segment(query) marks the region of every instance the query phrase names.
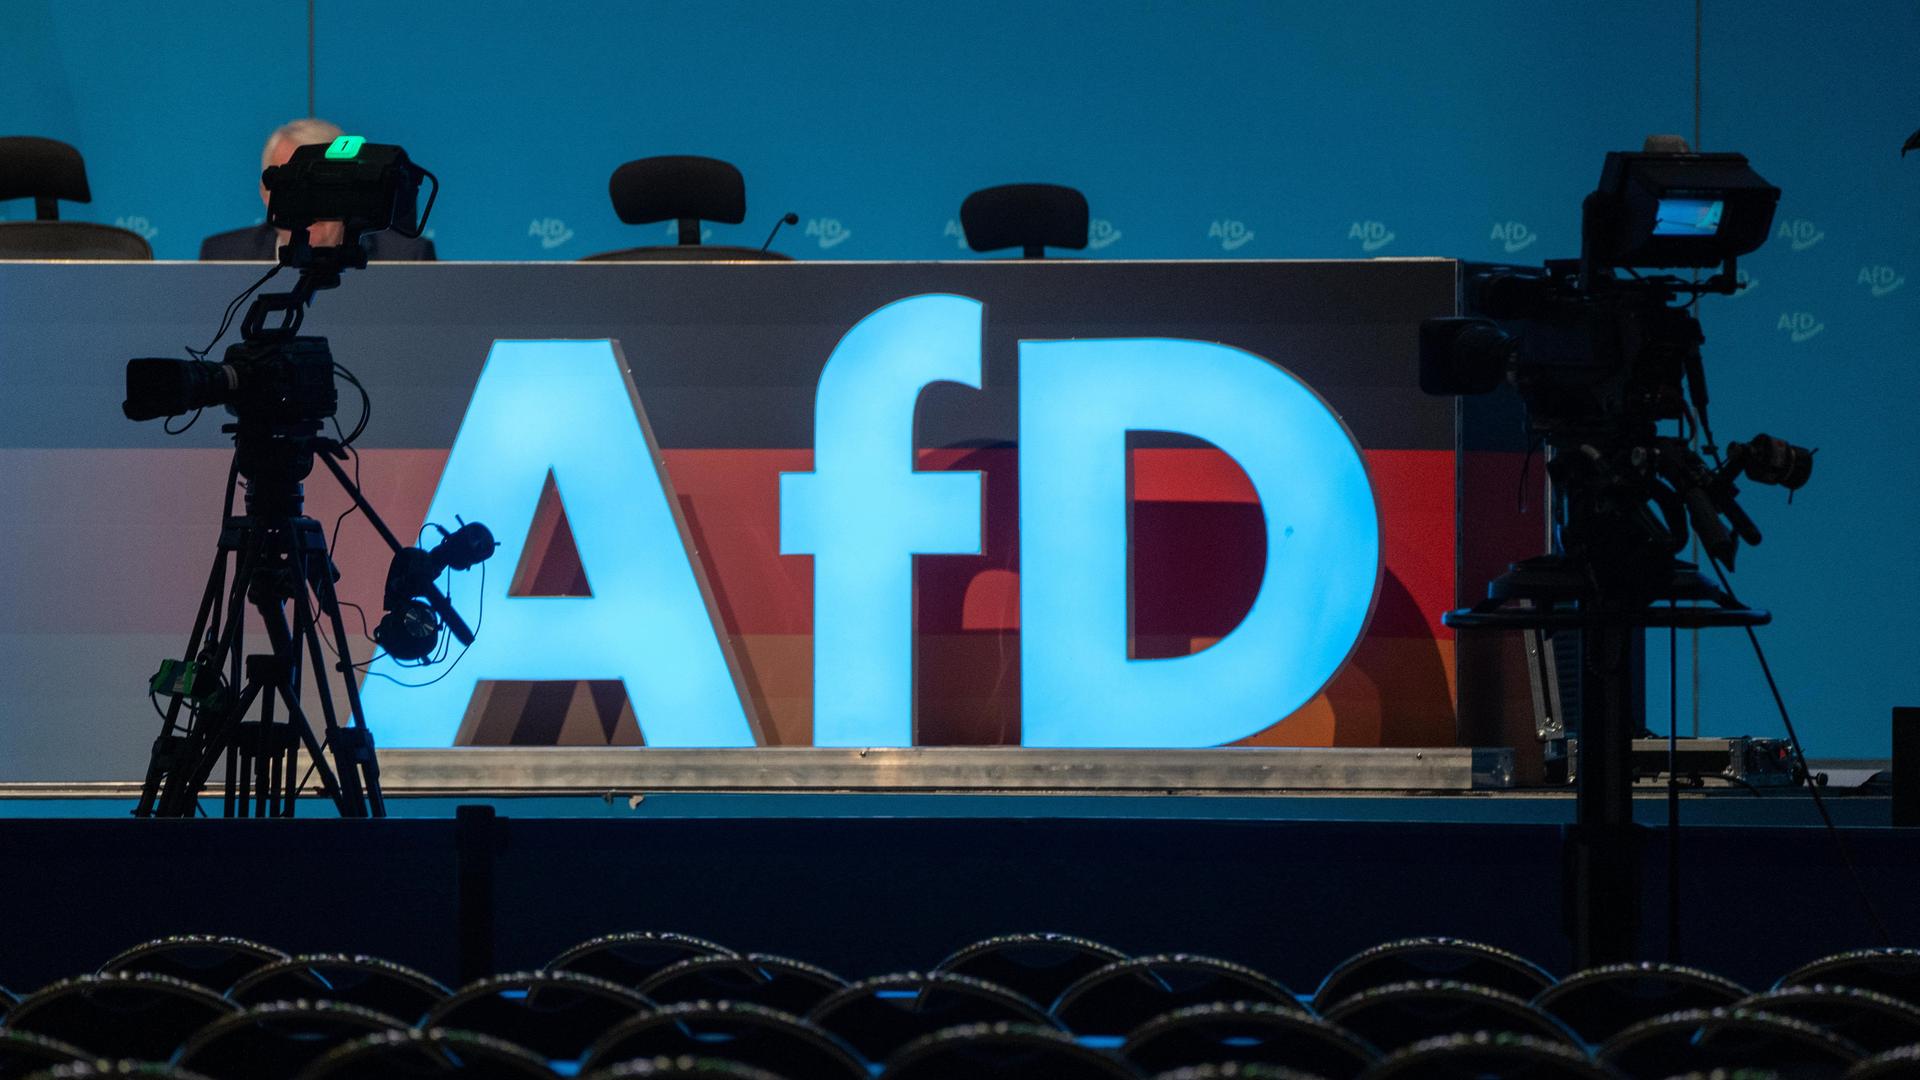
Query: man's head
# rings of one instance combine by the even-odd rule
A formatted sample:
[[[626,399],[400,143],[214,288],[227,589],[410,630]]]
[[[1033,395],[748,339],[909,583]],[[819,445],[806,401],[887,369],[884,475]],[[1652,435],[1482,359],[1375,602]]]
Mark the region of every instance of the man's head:
[[[343,133],[336,124],[317,118],[302,118],[283,124],[268,137],[262,151],[262,173],[267,168],[285,164],[299,146],[331,143]],[[269,194],[263,182],[259,187],[263,205],[268,202]]]

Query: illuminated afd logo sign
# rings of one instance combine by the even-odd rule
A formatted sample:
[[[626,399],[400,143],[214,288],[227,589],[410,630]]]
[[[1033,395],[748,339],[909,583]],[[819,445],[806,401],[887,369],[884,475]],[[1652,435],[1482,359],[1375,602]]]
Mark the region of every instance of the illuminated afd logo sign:
[[[1308,386],[1262,357],[1219,344],[1173,338],[1020,342],[1021,724],[1026,745],[1176,747],[1219,745],[1255,733],[1306,704],[1338,669],[1362,633],[1374,597],[1380,554],[1377,512],[1359,450],[1338,418]],[[546,481],[561,495],[592,596],[511,597],[508,572],[483,579],[486,597],[456,596],[463,608],[486,604],[472,654],[422,670],[379,663],[371,670],[430,685],[413,688],[371,678],[364,688],[368,711],[387,746],[451,746],[479,680],[622,679],[648,746],[736,746],[758,742],[734,659],[687,544],[670,485],[617,344],[607,341],[499,341],[493,346],[427,517],[487,520],[503,543],[494,564],[518,565]],[[851,328],[827,360],[816,390],[814,471],[781,476],[780,551],[813,557],[814,742],[831,746],[909,746],[913,730],[913,567],[915,556],[980,552],[983,485],[979,473],[915,470],[912,416],[921,391],[936,381],[980,387],[983,305],[966,297],[930,294],[886,305]],[[1136,659],[1129,655],[1128,432],[1169,431],[1206,439],[1237,461],[1258,495],[1267,535],[1263,580],[1245,619],[1217,643],[1188,657]]]

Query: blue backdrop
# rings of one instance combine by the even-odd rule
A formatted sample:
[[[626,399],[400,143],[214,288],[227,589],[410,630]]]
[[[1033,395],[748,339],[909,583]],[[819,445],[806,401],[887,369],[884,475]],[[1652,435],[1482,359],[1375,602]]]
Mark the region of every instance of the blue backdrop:
[[[1709,0],[1697,33],[1694,6],[1670,2],[1321,5],[1185,0],[961,3],[584,2],[316,0],[313,38],[315,111],[355,132],[404,145],[447,185],[431,223],[443,259],[566,259],[667,237],[666,226],[623,227],[607,203],[606,178],[621,161],[657,153],[706,153],[736,162],[748,177],[748,222],[712,228],[712,242],[758,244],[779,213],[801,216],[775,246],[802,259],[971,259],[958,239],[957,205],[969,190],[1014,179],[1067,182],[1090,196],[1096,258],[1449,256],[1527,261],[1575,252],[1579,199],[1593,186],[1604,150],[1635,147],[1647,132],[1693,133],[1698,103],[1701,148],[1742,150],[1785,194],[1774,239],[1746,264],[1753,288],[1703,305],[1719,434],[1744,438],[1761,429],[1821,448],[1815,480],[1790,506],[1772,490],[1748,496],[1769,540],[1741,560],[1740,591],[1780,616],[1762,635],[1816,757],[1884,756],[1890,706],[1920,703],[1913,625],[1920,589],[1910,558],[1920,526],[1908,414],[1919,391],[1920,285],[1920,159],[1899,160],[1898,144],[1920,121],[1920,7],[1908,0],[1866,0],[1832,16],[1784,2]],[[302,2],[157,5],[126,0],[10,0],[0,7],[0,133],[42,134],[75,143],[87,156],[96,201],[67,213],[144,232],[161,258],[192,258],[203,235],[258,221],[257,154],[268,130],[308,111],[308,9]],[[1700,639],[1700,725],[1705,732],[1774,734],[1778,724],[1743,636],[1727,632]],[[1654,643],[1655,716],[1665,716],[1665,643]],[[1682,640],[1682,731],[1689,729],[1692,651]]]

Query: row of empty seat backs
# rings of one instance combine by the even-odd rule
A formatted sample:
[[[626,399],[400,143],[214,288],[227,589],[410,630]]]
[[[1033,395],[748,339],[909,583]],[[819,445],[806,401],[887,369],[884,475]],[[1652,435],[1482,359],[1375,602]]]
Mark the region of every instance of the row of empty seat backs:
[[[365,1077],[733,1076],[801,1080],[868,1077],[1160,1077],[1589,1076],[1668,1077],[1698,1070],[1757,1067],[1797,1076],[1920,1076],[1920,950],[1882,949],[1840,954],[1794,970],[1760,993],[1710,972],[1667,964],[1616,965],[1557,978],[1524,958],[1490,946],[1440,937],[1404,940],[1372,948],[1335,967],[1311,994],[1300,994],[1248,966],[1191,953],[1132,956],[1092,940],[1059,934],[1010,934],[963,947],[930,969],[851,981],[815,965],[673,933],[625,933],[584,941],[536,971],[500,974],[453,989],[420,972],[378,958],[337,954],[295,956],[235,937],[181,936],[143,944],[111,958],[94,973],[61,980],[20,998],[0,989],[0,1077],[105,1075],[106,1062],[151,1063],[141,1075],[203,1076],[212,1080]]]
[[[621,164],[609,181],[609,195],[620,221],[635,225],[676,222],[678,243],[625,248],[589,256],[584,261],[785,260],[789,257],[767,248],[702,244],[700,223],[741,224],[746,218],[745,180],[737,167],[715,158],[665,154]],[[116,226],[59,220],[58,202],[92,202],[84,161],[77,148],[56,140],[32,136],[0,137],[0,202],[32,198],[36,210],[33,221],[0,221],[0,259],[151,260],[151,244],[137,232]],[[1090,210],[1082,192],[1052,184],[1011,184],[976,191],[962,202],[960,221],[970,248],[983,252],[1020,248],[1025,257],[1040,257],[1047,247],[1080,250],[1087,246]]]

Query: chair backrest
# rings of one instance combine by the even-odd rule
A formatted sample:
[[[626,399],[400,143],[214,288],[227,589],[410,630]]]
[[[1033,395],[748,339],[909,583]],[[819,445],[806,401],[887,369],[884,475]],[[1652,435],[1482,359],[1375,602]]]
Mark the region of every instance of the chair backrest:
[[[74,146],[56,140],[33,136],[0,136],[0,201],[29,197],[35,201],[36,219],[49,222],[58,218],[57,200],[89,203],[91,196],[82,156]]]
[[[1373,988],[1340,1002],[1323,1015],[1387,1053],[1424,1040],[1445,1035],[1485,1032],[1526,1035],[1574,1046],[1580,1045],[1577,1035],[1558,1019],[1512,995],[1478,986],[1441,980],[1426,980]]]
[[[1118,1057],[1079,1043],[1071,1036],[1054,1029],[1029,1025],[993,1024],[955,1028],[924,1037],[903,1048],[887,1063],[880,1080],[979,1080],[985,1076],[1001,1080],[1138,1080],[1145,1075]]]
[[[444,1077],[471,1080],[553,1080],[557,1075],[541,1056],[500,1039],[469,1032],[410,1028],[367,1035],[335,1047],[309,1065],[298,1076],[298,1080],[362,1080],[375,1076],[386,1080],[431,1080]]]
[[[1343,962],[1326,975],[1313,996],[1314,1010],[1323,1013],[1343,1000],[1368,989],[1398,983],[1428,980],[1445,980],[1481,986],[1528,1000],[1555,983],[1553,976],[1538,965],[1517,954],[1480,943],[1447,937],[1423,937],[1398,940],[1367,949]]]
[[[684,934],[668,932],[629,932],[596,937],[565,950],[546,965],[546,970],[567,971],[603,979],[634,988],[666,967],[681,960],[702,956],[737,955],[734,951],[709,940]]]
[[[1636,1024],[1607,1041],[1596,1054],[1599,1060],[1632,1076],[1654,1075],[1671,1076],[1693,1071],[1746,1068],[1771,1069],[1790,1075],[1822,1074],[1837,1075],[1866,1056],[1862,1047],[1805,1022],[1747,1009],[1690,1010]]]
[[[1878,1054],[1855,1065],[1846,1074],[1846,1080],[1909,1080],[1920,1073],[1920,1046],[1908,1046]]]
[[[1784,987],[1752,996],[1740,1002],[1739,1007],[1807,1022],[1860,1045],[1870,1055],[1906,1046],[1920,1044],[1920,1008],[1881,993],[1848,987],[1814,985]]]
[[[638,159],[619,166],[609,180],[609,192],[616,214],[625,224],[646,224],[663,221],[679,221],[681,244],[699,244],[699,221],[739,224],[745,219],[744,179],[736,166],[717,159],[691,155],[665,155]]]
[[[1043,1006],[1050,1006],[1069,986],[1088,974],[1111,963],[1128,959],[1126,953],[1096,941],[1070,935],[1051,933],[1020,933],[992,937],[959,949],[940,962],[936,970],[973,977],[1005,987]]]
[[[372,1033],[400,1030],[408,1026],[401,1020],[356,1006],[330,1001],[276,1001],[216,1020],[189,1038],[176,1057],[176,1063],[217,1080],[255,1080],[260,1077],[292,1077],[331,1050]]]
[[[459,989],[433,1009],[421,1026],[472,1031],[506,1040],[556,1061],[578,1061],[593,1043],[620,1022],[652,1008],[654,1003],[632,990],[607,981],[567,972],[516,972],[479,980]]]
[[[239,937],[200,935],[176,935],[148,941],[125,950],[102,963],[98,969],[101,974],[142,972],[169,976],[187,981],[222,994],[247,975],[261,968],[288,958],[286,952]]]
[[[1633,1024],[1679,1011],[1730,1006],[1748,996],[1749,991],[1731,980],[1702,970],[1664,963],[1622,963],[1583,970],[1536,994],[1532,1004],[1562,1020],[1589,1044],[1599,1045]]]
[[[86,222],[46,221],[0,221],[0,260],[148,261],[152,259],[152,250],[147,240],[128,229]]]
[[[136,1078],[140,1080],[211,1080],[201,1074],[181,1067],[159,1062],[128,1060],[109,1061],[99,1060],[87,1062],[59,1065],[28,1076],[23,1080],[95,1080],[99,1078]]]
[[[89,1060],[92,1055],[81,1049],[59,1040],[26,1032],[0,1029],[0,1077],[23,1077],[54,1066]]]
[[[979,253],[1020,247],[1025,258],[1041,258],[1045,247],[1084,249],[1088,244],[1089,210],[1085,196],[1076,189],[1054,184],[1025,183],[995,186],[970,193],[963,202],[959,214],[967,246]]]
[[[671,1005],[632,1018],[611,1029],[587,1052],[582,1071],[606,1069],[627,1061],[693,1056],[723,1059],[813,1080],[863,1080],[870,1074],[860,1053],[838,1037],[792,1014],[755,1005],[735,1002],[696,1002]]]
[[[787,1080],[786,1076],[748,1065],[708,1057],[683,1056],[676,1058],[664,1058],[636,1060],[588,1075],[585,1080],[704,1080]]]
[[[640,993],[661,1004],[708,1000],[726,1000],[754,1003],[803,1017],[827,998],[848,985],[846,980],[825,969],[797,960],[757,952],[739,955],[695,957],[667,966],[639,986]]]
[[[1151,1020],[1130,1033],[1120,1053],[1144,1071],[1155,1075],[1178,1068],[1208,1064],[1263,1064],[1283,1067],[1333,1080],[1357,1076],[1379,1058],[1379,1052],[1363,1040],[1329,1022],[1297,1011],[1266,1004],[1240,1003],[1189,1006]]]
[[[145,972],[79,976],[59,981],[27,996],[7,1015],[7,1028],[47,1036],[102,1057],[152,1061],[167,1060],[195,1032],[218,1018],[238,1011],[238,1007],[212,991],[177,978]]]
[[[1190,954],[1158,954],[1111,963],[1083,977],[1064,991],[1049,1011],[1071,1031],[1084,1035],[1124,1035],[1155,1017],[1186,1006],[1237,1001],[1257,1002],[1305,1011],[1289,989],[1252,968],[1221,959]]]
[[[1920,948],[1885,948],[1854,950],[1823,958],[1791,971],[1778,980],[1776,987],[1807,985],[1840,985],[1878,992],[1920,1006]]]
[[[1152,1080],[1329,1080],[1327,1078],[1285,1067],[1255,1063],[1236,1062],[1184,1067],[1155,1075]]]
[[[806,1019],[845,1040],[870,1061],[882,1062],[912,1040],[951,1027],[1000,1022],[1058,1026],[1042,1007],[1009,990],[981,980],[945,972],[921,973],[908,972],[871,978],[844,988],[819,1004]]]
[[[1419,1080],[1432,1077],[1525,1077],[1529,1080],[1623,1080],[1621,1073],[1594,1061],[1586,1052],[1562,1043],[1520,1035],[1492,1035],[1484,1032],[1468,1035],[1450,1035],[1422,1041],[1391,1054],[1367,1073],[1368,1080],[1377,1078]]]
[[[337,1045],[301,1071],[299,1080],[432,1080],[443,1077],[470,1080],[556,1080],[554,1071],[535,1051],[474,1032],[453,1032],[439,1028],[404,1028],[395,1032],[382,1032]]]
[[[0,985],[0,1022],[4,1021],[5,1016],[18,1001],[18,996],[14,994],[5,987]]]
[[[374,957],[339,954],[312,954],[290,958],[255,970],[233,985],[226,996],[243,1007],[290,1000],[324,1000],[365,1007],[413,1025],[452,992],[444,984],[408,967]]]

